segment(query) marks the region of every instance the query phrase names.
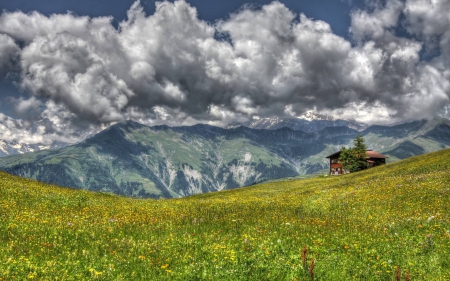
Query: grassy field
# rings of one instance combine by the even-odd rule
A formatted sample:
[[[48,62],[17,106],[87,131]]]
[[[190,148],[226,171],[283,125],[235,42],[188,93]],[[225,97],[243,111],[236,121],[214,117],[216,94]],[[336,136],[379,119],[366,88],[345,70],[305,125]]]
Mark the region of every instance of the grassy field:
[[[376,280],[450,280],[450,149],[344,176],[280,181],[227,191],[169,200],[140,200],[105,194],[56,187],[0,173],[0,280],[277,280]]]

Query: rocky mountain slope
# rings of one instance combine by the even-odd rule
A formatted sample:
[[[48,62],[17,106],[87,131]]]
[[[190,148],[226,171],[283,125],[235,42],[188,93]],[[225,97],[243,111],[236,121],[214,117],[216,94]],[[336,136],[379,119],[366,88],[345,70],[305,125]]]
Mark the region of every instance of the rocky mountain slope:
[[[343,145],[356,135],[357,131],[344,127],[327,128],[321,131],[310,134],[285,128],[277,130],[259,130],[242,127],[231,129],[225,129],[204,125],[197,125],[190,127],[176,127],[172,128],[165,126],[148,127],[132,121],[128,121],[115,125],[80,143],[57,150],[51,150],[0,158],[0,168],[14,174],[66,186],[113,192],[128,195],[148,197],[176,197],[243,186],[270,179],[309,173],[323,169],[326,165],[321,154],[331,144]],[[314,163],[310,163],[311,156],[321,160]]]
[[[322,130],[310,133],[284,128],[273,130],[254,129],[243,127],[226,129],[205,125],[197,125],[189,127],[147,126],[131,121],[117,124],[78,144],[55,150],[48,150],[0,158],[0,169],[21,176],[70,187],[110,192],[131,196],[150,197],[175,197],[233,188],[267,180],[314,173],[328,168],[328,163],[324,157],[338,150],[344,145],[349,145],[359,132],[346,126],[327,127]],[[437,150],[450,146],[450,120],[441,119],[430,121],[422,120],[394,126],[372,126],[360,132],[365,137],[368,147],[388,155],[391,162],[414,155]]]

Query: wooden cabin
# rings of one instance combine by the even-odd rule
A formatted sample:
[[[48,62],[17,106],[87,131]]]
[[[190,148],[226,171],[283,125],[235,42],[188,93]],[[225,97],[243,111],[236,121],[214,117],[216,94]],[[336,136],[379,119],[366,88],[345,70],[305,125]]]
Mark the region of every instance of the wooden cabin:
[[[381,165],[386,164],[386,160],[387,156],[381,154],[373,150],[366,150],[366,157],[368,165],[367,167],[369,168]],[[339,159],[341,151],[339,151],[326,157],[330,159],[330,175],[338,175],[346,173],[343,169],[342,165],[339,161]]]

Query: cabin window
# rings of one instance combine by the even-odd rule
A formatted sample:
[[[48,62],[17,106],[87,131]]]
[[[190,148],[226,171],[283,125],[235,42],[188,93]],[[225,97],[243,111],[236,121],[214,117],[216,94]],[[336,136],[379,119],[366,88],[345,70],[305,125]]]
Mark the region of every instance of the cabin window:
[[[339,159],[332,159],[331,162],[332,164],[339,163]]]

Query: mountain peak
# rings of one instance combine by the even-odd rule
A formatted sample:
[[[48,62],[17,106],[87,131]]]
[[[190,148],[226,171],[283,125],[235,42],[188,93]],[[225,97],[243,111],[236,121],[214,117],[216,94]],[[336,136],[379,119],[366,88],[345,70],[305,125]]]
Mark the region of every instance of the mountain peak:
[[[305,113],[297,117],[297,118],[302,119],[309,121],[316,120],[322,120],[333,121],[335,120],[334,117],[317,113],[318,112],[309,111]]]
[[[0,157],[18,154],[23,154],[42,150],[53,149],[64,147],[71,144],[59,141],[54,141],[50,144],[36,143],[29,143],[19,142],[15,140],[9,141],[0,139]]]
[[[235,128],[241,126],[256,129],[265,129],[274,130],[285,127],[298,131],[302,131],[308,133],[316,132],[328,127],[337,127],[346,126],[356,130],[361,131],[368,127],[368,125],[354,121],[335,119],[333,117],[312,112],[308,112],[300,116],[288,118],[280,117],[262,118],[242,123],[232,123],[226,128]]]

